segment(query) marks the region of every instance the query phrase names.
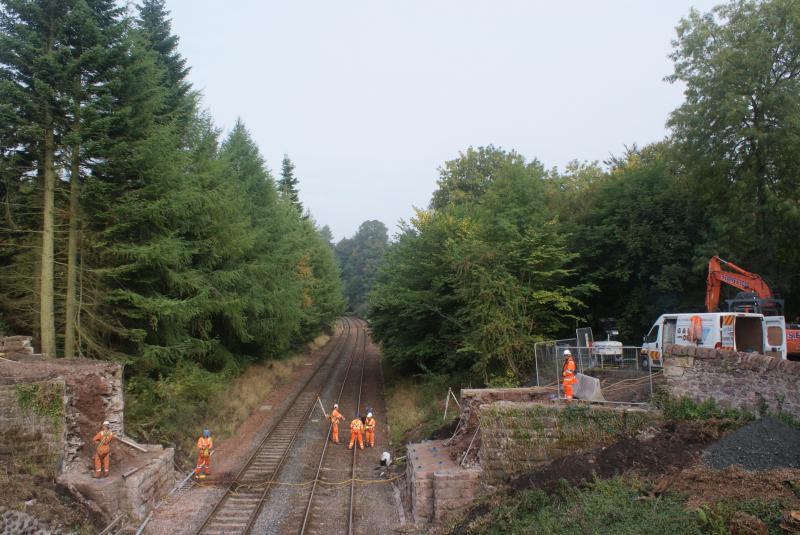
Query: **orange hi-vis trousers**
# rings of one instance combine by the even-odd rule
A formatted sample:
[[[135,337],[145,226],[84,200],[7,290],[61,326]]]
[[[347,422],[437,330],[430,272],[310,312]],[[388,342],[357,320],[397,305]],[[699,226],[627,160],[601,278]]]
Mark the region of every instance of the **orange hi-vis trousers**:
[[[350,441],[349,444],[348,449],[352,449],[354,445],[355,440],[357,438],[360,449],[364,450],[364,445],[363,434],[361,429],[351,429]]]
[[[109,473],[110,457],[109,453],[110,449],[108,445],[104,445],[97,448],[96,453],[94,460],[95,470],[95,474],[99,477],[101,473],[101,466],[107,476]]]
[[[198,474],[203,470],[207,476],[210,474],[210,462],[211,458],[210,453],[207,457],[203,451],[201,451],[198,457],[197,463],[196,464],[195,473]]]
[[[339,442],[339,429],[338,422],[336,422],[332,424],[332,442],[338,444]]]

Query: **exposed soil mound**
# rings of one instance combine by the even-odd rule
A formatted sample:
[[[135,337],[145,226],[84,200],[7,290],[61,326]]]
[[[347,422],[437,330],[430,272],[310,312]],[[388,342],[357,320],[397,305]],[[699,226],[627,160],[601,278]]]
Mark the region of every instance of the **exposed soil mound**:
[[[608,447],[597,449],[586,453],[569,455],[544,466],[537,470],[514,479],[510,483],[511,487],[516,490],[537,487],[549,492],[554,490],[559,480],[563,479],[574,485],[591,480],[594,476],[608,478],[630,471],[645,475],[658,475],[689,466],[697,461],[706,447],[719,439],[728,423],[711,420],[700,422],[671,422],[656,430],[651,429],[637,437],[631,438],[624,437]]]
[[[711,468],[722,469],[733,465],[737,465],[747,470],[766,470],[778,468],[800,468],[800,431],[770,417],[766,417],[749,424],[729,435],[707,449],[703,459]]]
[[[680,493],[689,496],[687,506],[692,509],[725,500],[732,501],[742,501],[755,498],[781,499],[793,508],[800,508],[800,469],[779,469],[757,472],[749,472],[739,467],[735,466],[720,470],[711,469],[701,464],[698,464],[676,473],[663,476],[655,485],[655,493],[660,494],[667,491]]]

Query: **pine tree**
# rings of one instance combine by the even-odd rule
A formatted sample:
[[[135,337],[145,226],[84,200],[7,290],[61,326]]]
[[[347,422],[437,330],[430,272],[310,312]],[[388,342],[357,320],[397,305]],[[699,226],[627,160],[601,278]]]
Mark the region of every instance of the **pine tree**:
[[[0,65],[3,97],[25,120],[18,131],[5,133],[18,143],[18,151],[27,154],[23,159],[30,161],[38,179],[36,187],[41,194],[41,236],[38,259],[38,314],[39,342],[42,352],[51,356],[57,356],[55,318],[55,221],[56,167],[59,156],[57,136],[63,132],[63,92],[64,58],[60,45],[64,39],[66,19],[70,9],[70,2],[63,0],[36,1],[7,0],[0,12]]]
[[[295,206],[299,213],[303,214],[303,208],[299,198],[299,193],[297,188],[298,180],[294,175],[295,166],[286,153],[282,159],[281,172],[281,177],[278,186],[282,196],[294,206]]]

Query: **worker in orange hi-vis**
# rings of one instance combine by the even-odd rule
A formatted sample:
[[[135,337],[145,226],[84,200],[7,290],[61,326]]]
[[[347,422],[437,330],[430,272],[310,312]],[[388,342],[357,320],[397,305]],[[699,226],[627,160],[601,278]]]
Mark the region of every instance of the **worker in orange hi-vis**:
[[[332,427],[332,435],[331,433],[332,443],[339,444],[339,422],[344,419],[344,416],[340,413],[338,404],[334,404],[333,409],[329,417]]]
[[[210,465],[211,451],[213,447],[213,441],[210,430],[205,429],[201,437],[198,438],[197,447],[199,450],[198,460],[194,471],[196,476],[201,479],[210,474]],[[201,475],[201,470],[205,472]]]
[[[95,470],[95,478],[101,478],[101,464],[103,471],[103,477],[108,477],[109,473],[110,457],[110,443],[113,439],[113,434],[109,428],[110,424],[107,420],[102,423],[102,429],[94,437],[93,441],[97,446],[94,460]]]
[[[351,423],[350,426],[350,440],[349,444],[348,449],[352,449],[354,445],[354,440],[358,439],[360,449],[364,450],[363,431],[364,426],[362,421],[358,415]]]
[[[575,363],[569,350],[565,350],[563,354],[565,358],[565,360],[562,371],[563,380],[563,384],[565,399],[569,401],[573,399],[573,386],[576,381],[575,373],[576,369]]]
[[[368,412],[365,422],[364,421],[366,431],[365,436],[366,443],[370,447],[375,447],[375,437],[376,421],[373,416],[372,412]]]

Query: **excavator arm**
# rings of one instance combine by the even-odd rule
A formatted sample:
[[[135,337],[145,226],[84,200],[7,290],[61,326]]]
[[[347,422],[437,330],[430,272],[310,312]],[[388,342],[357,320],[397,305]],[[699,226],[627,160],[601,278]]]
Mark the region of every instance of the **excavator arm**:
[[[719,306],[721,283],[725,283],[742,291],[755,293],[760,299],[768,299],[772,297],[772,292],[764,280],[758,275],[747,271],[730,262],[724,260],[714,255],[710,260],[708,265],[707,290],[705,304],[708,312],[714,312]]]

